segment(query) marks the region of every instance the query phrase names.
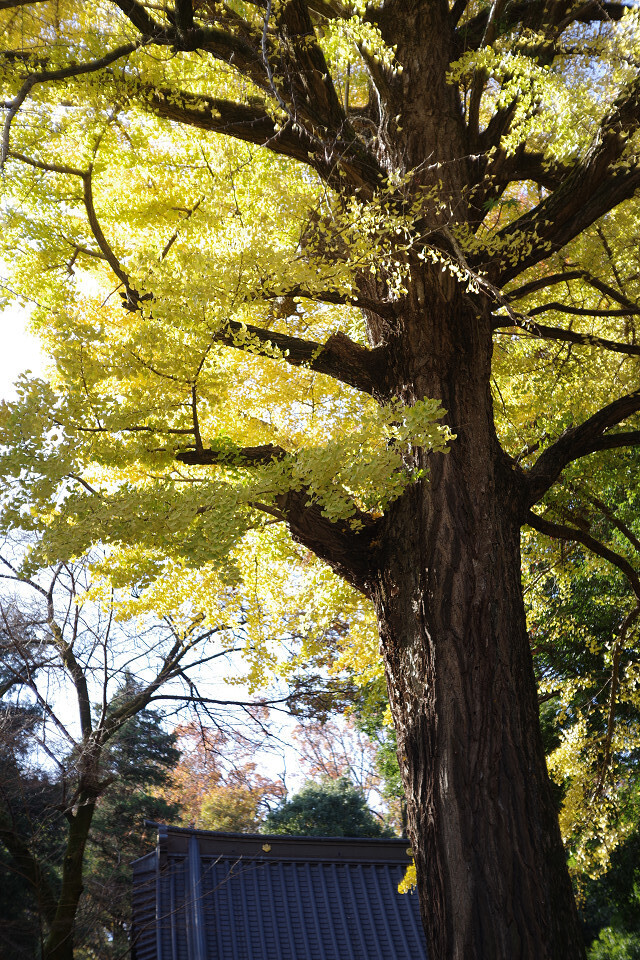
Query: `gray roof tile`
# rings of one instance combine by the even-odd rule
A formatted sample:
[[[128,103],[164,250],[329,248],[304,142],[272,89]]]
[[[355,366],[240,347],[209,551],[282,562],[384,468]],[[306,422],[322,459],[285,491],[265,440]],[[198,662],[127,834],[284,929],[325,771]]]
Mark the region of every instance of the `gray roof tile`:
[[[159,826],[156,850],[133,863],[133,960],[426,960],[427,954],[416,894],[398,894],[397,887],[409,862],[406,840],[332,839],[230,834]]]

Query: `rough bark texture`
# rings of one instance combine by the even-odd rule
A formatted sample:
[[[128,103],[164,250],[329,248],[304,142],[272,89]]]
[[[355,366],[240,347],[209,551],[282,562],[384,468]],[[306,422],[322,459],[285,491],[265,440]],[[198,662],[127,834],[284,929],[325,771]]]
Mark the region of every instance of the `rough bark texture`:
[[[429,481],[416,486],[387,511],[372,591],[377,611],[416,861],[419,890],[431,960],[579,960],[584,952],[547,772],[539,725],[536,689],[525,623],[520,576],[519,532],[526,504],[521,478],[497,442],[489,387],[492,354],[490,303],[466,292],[445,270],[414,268],[408,304],[394,331],[373,316],[368,324],[372,345],[388,342],[392,357],[385,389],[409,402],[424,396],[440,398],[456,437],[448,454],[428,457]],[[468,173],[462,119],[452,89],[443,82],[452,54],[447,5],[437,0],[432,4],[409,4],[402,10],[407,23],[397,50],[403,69],[397,93],[403,119],[401,150],[408,169],[437,161],[446,209],[433,210],[432,230],[443,217],[461,221],[474,215],[463,207]],[[430,45],[426,63],[414,38],[438,35],[442,43]],[[390,4],[389,16],[398,14],[397,5]]]
[[[552,801],[539,725],[536,690],[526,628],[520,579],[519,531],[525,504],[521,478],[496,441],[489,385],[491,354],[490,315],[444,275],[435,279],[426,275],[420,279],[426,294],[414,297],[414,312],[405,315],[394,366],[395,389],[408,401],[418,396],[440,396],[456,437],[448,454],[426,458],[429,480],[415,487],[391,507],[385,519],[373,588],[408,805],[410,834],[416,854],[418,885],[432,960],[526,960],[581,958],[584,953],[555,810]]]
[[[339,358],[336,369],[326,371],[384,401],[397,396],[409,404],[427,396],[440,399],[456,437],[446,455],[411,454],[429,475],[388,509],[384,518],[359,538],[339,529],[330,532],[317,509],[292,496],[279,505],[294,535],[375,601],[409,815],[409,830],[416,857],[418,886],[431,960],[583,960],[584,952],[541,740],[535,682],[525,622],[520,575],[519,533],[531,501],[522,474],[497,442],[490,391],[493,305],[486,292],[470,294],[443,264],[426,264],[417,257],[409,266],[408,291],[401,304],[388,297],[383,275],[362,281],[358,299],[381,307],[365,310],[371,354],[354,353],[356,373]],[[404,69],[394,75],[371,63],[380,96],[374,108],[378,129],[377,156],[385,171],[407,173],[414,196],[430,197],[415,232],[449,250],[450,226],[483,218],[474,207],[471,143],[456,91],[446,81],[449,65],[459,53],[446,0],[391,0],[381,6],[377,22]]]

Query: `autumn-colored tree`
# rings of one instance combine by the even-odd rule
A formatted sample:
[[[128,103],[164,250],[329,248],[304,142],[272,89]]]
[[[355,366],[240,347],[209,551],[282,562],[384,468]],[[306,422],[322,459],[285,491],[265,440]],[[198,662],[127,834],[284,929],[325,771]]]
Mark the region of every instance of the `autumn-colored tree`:
[[[353,649],[370,642],[373,610],[380,633],[430,957],[573,960],[584,955],[544,753],[521,584],[520,531],[525,526],[599,550],[575,476],[589,474],[592,498],[611,469],[623,476],[624,451],[639,442],[637,206],[640,44],[636,4],[563,0],[193,0],[153,3],[142,0],[4,0],[0,12],[7,48],[2,59],[5,261],[12,262],[12,289],[35,301],[34,318],[56,361],[51,381],[25,381],[3,418],[4,523],[42,530],[41,553],[63,558],[98,540],[111,545],[114,579],[205,595],[216,615],[234,603],[242,612],[253,683],[278,659],[269,641],[284,629],[309,641],[341,618]]]
[[[374,790],[380,785],[380,778],[375,769],[376,748],[369,738],[357,726],[350,716],[344,721],[328,720],[324,722],[314,721],[298,725],[293,732],[293,738],[304,771],[310,778],[317,779],[322,778],[335,779],[346,778],[359,787],[367,797]]]
[[[345,778],[361,791],[366,801],[376,812],[376,816],[398,835],[403,835],[406,828],[405,804],[396,753],[394,729],[385,720],[388,713],[388,702],[381,686],[378,682],[377,687],[382,709],[376,716],[362,695],[354,699],[346,718],[328,720],[324,718],[299,724],[292,734],[303,772],[313,780],[341,779]]]
[[[181,820],[192,826],[204,829],[243,832],[257,832],[269,807],[279,801],[286,793],[283,781],[270,779],[259,773],[257,763],[250,758],[255,754],[257,744],[245,735],[204,726],[191,722],[175,729],[181,757],[172,774],[171,782],[163,791],[164,798],[181,806]]]

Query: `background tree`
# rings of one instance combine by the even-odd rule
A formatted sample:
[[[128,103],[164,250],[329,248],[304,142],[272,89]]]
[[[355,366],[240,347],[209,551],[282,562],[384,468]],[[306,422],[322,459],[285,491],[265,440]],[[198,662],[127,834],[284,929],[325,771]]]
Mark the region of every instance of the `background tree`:
[[[393,729],[388,722],[389,707],[383,682],[371,684],[354,694],[345,716],[332,719],[312,720],[299,724],[293,733],[301,768],[305,775],[317,781],[345,779],[361,791],[367,804],[375,808],[375,814],[385,826],[398,834],[404,834],[405,823],[403,812],[405,808],[397,757],[397,747]],[[377,710],[372,709],[375,698]]]
[[[297,747],[301,765],[306,774],[312,778],[335,779],[345,778],[357,786],[366,797],[379,786],[379,778],[375,769],[375,746],[371,741],[356,725],[351,717],[347,717],[344,721],[340,722],[336,719],[324,721],[313,721],[298,725],[294,730],[292,736]]]
[[[141,827],[141,806],[150,814],[168,816],[176,807],[150,795],[166,779],[167,767],[177,760],[171,737],[161,730],[158,715],[148,708],[153,701],[171,694],[169,684],[183,681],[197,665],[227,652],[210,648],[218,631],[201,629],[199,616],[184,631],[171,624],[149,625],[134,638],[115,618],[113,607],[105,612],[89,597],[88,569],[58,564],[43,586],[40,579],[18,575],[10,561],[2,560],[5,576],[41,601],[27,610],[25,597],[0,604],[3,684],[2,762],[5,774],[0,799],[0,836],[6,869],[19,877],[18,888],[29,888],[32,944],[40,939],[43,960],[72,960],[76,941],[88,950],[91,943],[104,955],[125,945],[128,892],[123,891],[125,858],[142,848],[132,833]],[[92,870],[90,897],[81,903],[88,863]],[[180,685],[172,693],[180,698]]]
[[[52,917],[60,856],[64,844],[65,824],[58,802],[59,797],[54,778],[29,760],[34,729],[40,725],[41,717],[37,708],[19,707],[3,703],[0,719],[0,957],[7,960],[32,960],[40,955],[46,932],[46,921]]]
[[[534,659],[539,674],[541,699],[553,708],[546,715],[555,719],[556,750],[551,756],[552,772],[566,787],[561,821],[575,864],[585,869],[596,866],[600,856],[604,866],[615,843],[617,812],[623,808],[626,788],[634,790],[640,732],[636,689],[638,621],[640,612],[640,529],[638,525],[638,495],[626,478],[637,470],[637,451],[628,452],[593,476],[567,475],[564,496],[550,497],[539,526],[542,532],[560,537],[560,546],[548,540],[526,543],[525,559],[529,560],[527,592]]]
[[[640,846],[640,834],[638,828],[638,792],[637,787],[632,802],[626,805],[633,825],[631,834],[612,852],[608,869],[605,874],[584,884],[581,909],[585,922],[588,940],[594,939],[588,954],[591,960],[635,960],[640,954],[640,873],[638,857]]]
[[[567,495],[549,500],[543,520],[556,528],[560,541],[530,536],[525,543],[525,584],[533,652],[543,710],[543,729],[553,779],[557,781],[561,826],[577,887],[587,943],[602,935],[591,948],[589,956],[617,955],[636,949],[637,926],[634,919],[635,880],[631,862],[637,842],[638,738],[640,733],[636,681],[638,666],[638,579],[640,555],[637,492],[628,481],[629,472],[637,472],[637,451],[629,451],[593,475],[574,474],[566,480]]]
[[[160,5],[128,0],[96,4],[9,1],[1,11],[8,48],[3,60],[6,245],[20,252],[12,283],[40,303],[35,313],[57,360],[54,381],[23,383],[18,402],[4,411],[5,473],[21,481],[5,504],[5,523],[43,529],[43,555],[65,557],[97,540],[124,545],[113,574],[147,584],[173,556],[226,584],[243,580],[255,664],[269,665],[264,635],[270,596],[286,603],[320,557],[352,590],[324,577],[322,596],[334,612],[341,604],[356,633],[367,617],[354,592],[374,605],[382,645],[430,957],[584,957],[545,760],[520,579],[520,529],[525,526],[559,537],[563,525],[545,514],[570,497],[575,471],[604,476],[638,440],[637,243],[638,239],[638,12],[622,3],[388,0],[368,4],[298,0]]]
[[[172,773],[171,779],[162,792],[164,798],[180,807],[182,821],[187,825],[201,829],[219,830],[235,832],[258,832],[267,810],[285,794],[283,781],[271,779],[258,772],[258,764],[253,758],[259,748],[255,739],[246,732],[224,730],[191,722],[175,729],[180,758]]]
[[[391,835],[369,809],[362,791],[345,777],[332,778],[326,777],[320,782],[309,781],[301,790],[269,812],[264,821],[263,832],[270,834],[334,837],[381,837]]]
[[[145,820],[175,822],[179,816],[179,805],[166,801],[162,793],[179,758],[175,735],[166,730],[166,722],[156,710],[144,709],[127,721],[109,743],[103,759],[103,776],[112,782],[98,800],[88,837],[84,863],[85,894],[80,904],[76,925],[76,939],[79,954],[104,958],[126,956],[130,946],[131,886],[131,861],[149,852],[149,840],[145,833]],[[141,686],[128,677],[112,699],[111,708],[116,709],[141,693]]]

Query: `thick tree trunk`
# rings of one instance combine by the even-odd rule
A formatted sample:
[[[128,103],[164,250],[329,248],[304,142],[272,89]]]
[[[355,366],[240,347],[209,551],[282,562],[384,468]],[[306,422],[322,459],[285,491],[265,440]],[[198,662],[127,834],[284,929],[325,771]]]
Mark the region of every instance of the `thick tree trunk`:
[[[422,910],[431,960],[581,960],[584,950],[548,777],[539,725],[536,689],[525,623],[520,574],[519,531],[526,512],[523,478],[496,438],[490,389],[492,344],[491,305],[479,294],[469,294],[444,266],[421,266],[417,260],[412,266],[408,292],[393,324],[373,314],[367,318],[371,346],[386,344],[391,357],[381,397],[400,396],[407,404],[426,396],[441,400],[456,438],[447,455],[415,456],[430,478],[412,488],[386,511],[371,591],[376,607],[408,808]],[[382,160],[392,169],[401,168],[423,192],[424,219],[415,226],[423,237],[437,236],[445,249],[458,225],[474,221],[473,201],[467,187],[474,148],[447,73],[455,57],[448,3],[388,0],[379,19],[383,35],[393,41],[402,70],[388,81],[389,114],[402,119],[381,149]]]
[[[409,402],[416,396],[440,397],[456,436],[449,453],[428,458],[429,479],[412,488],[388,510],[373,593],[379,620],[390,698],[398,739],[420,895],[431,960],[578,960],[584,953],[541,741],[535,683],[526,629],[520,577],[519,531],[523,512],[519,475],[496,441],[489,387],[491,352],[490,318],[444,275],[430,275],[418,285],[428,293],[414,298],[414,313],[403,318],[403,332],[395,351],[396,392]]]

